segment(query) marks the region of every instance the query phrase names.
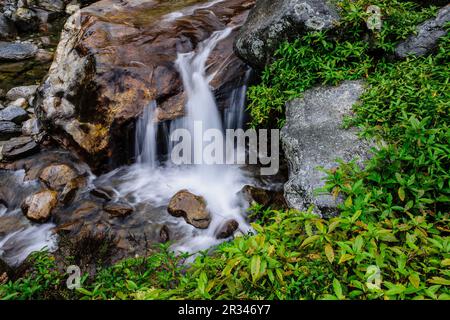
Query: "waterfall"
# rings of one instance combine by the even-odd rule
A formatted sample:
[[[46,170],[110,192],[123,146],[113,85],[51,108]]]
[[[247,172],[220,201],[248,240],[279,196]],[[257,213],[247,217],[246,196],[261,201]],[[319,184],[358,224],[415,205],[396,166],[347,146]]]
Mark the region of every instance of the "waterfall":
[[[172,249],[176,251],[191,252],[207,249],[224,240],[216,240],[215,231],[226,221],[232,219],[238,221],[240,231],[245,234],[252,230],[245,218],[246,209],[241,202],[238,193],[245,185],[254,183],[238,165],[208,164],[200,163],[176,165],[169,160],[161,164],[157,161],[165,156],[158,153],[157,143],[167,143],[167,149],[170,153],[173,143],[169,137],[176,129],[188,130],[194,140],[199,138],[194,133],[196,124],[201,123],[203,132],[209,129],[217,129],[223,139],[225,129],[242,127],[244,120],[244,109],[247,74],[243,85],[231,92],[230,105],[222,118],[209,83],[212,76],[207,74],[208,67],[207,60],[217,43],[229,36],[232,30],[228,28],[212,33],[210,37],[198,45],[195,51],[184,53],[179,53],[175,62],[181,76],[187,99],[185,107],[185,116],[172,121],[169,128],[163,125],[158,129],[154,116],[157,105],[155,101],[148,105],[137,123],[136,132],[136,164],[125,170],[127,174],[122,174],[116,178],[121,181],[116,188],[120,197],[127,197],[136,208],[144,204],[165,209],[157,215],[147,211],[148,223],[161,224],[168,224],[181,238],[176,239]],[[208,229],[200,230],[188,224],[182,219],[173,217],[165,211],[172,196],[184,188],[195,194],[204,197],[211,215],[211,222]],[[205,146],[203,140],[193,142],[191,157],[202,154]],[[107,180],[111,181],[116,173],[110,173]]]

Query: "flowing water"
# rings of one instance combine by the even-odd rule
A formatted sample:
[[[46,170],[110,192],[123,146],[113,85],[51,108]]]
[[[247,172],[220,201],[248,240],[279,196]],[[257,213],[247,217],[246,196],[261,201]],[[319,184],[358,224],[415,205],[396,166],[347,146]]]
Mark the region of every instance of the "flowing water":
[[[224,129],[242,127],[244,122],[245,84],[232,92],[231,103],[222,119],[209,84],[212,76],[207,74],[207,59],[218,42],[229,36],[231,29],[226,29],[215,32],[192,52],[178,54],[176,64],[182,77],[184,89],[187,95],[186,116],[172,121],[169,130],[158,130],[158,124],[154,120],[156,103],[152,102],[144,111],[143,116],[138,120],[136,137],[137,163],[128,169],[126,174],[122,174],[116,189],[120,198],[129,198],[136,207],[145,202],[154,207],[166,207],[171,197],[180,190],[187,189],[194,194],[204,196],[213,219],[207,230],[199,230],[189,225],[181,218],[174,218],[164,211],[158,222],[168,224],[178,229],[180,236],[173,246],[174,250],[193,252],[206,249],[220,242],[215,236],[216,230],[227,220],[233,219],[238,222],[241,233],[248,233],[251,229],[245,218],[246,207],[240,200],[238,193],[245,185],[252,183],[252,179],[240,167],[233,165],[212,165],[204,164],[174,165],[170,160],[160,161],[163,157],[158,151],[157,143],[164,140],[167,144],[165,150],[172,151],[173,145],[167,135],[178,129],[186,129],[195,139],[200,136],[194,134],[194,122],[202,124],[203,133],[209,129],[218,129],[223,135]],[[197,141],[192,151],[192,161],[198,154],[202,154],[205,144]],[[163,132],[166,136],[158,137],[158,132]],[[109,179],[115,174],[110,174]],[[209,159],[203,159],[205,163]]]

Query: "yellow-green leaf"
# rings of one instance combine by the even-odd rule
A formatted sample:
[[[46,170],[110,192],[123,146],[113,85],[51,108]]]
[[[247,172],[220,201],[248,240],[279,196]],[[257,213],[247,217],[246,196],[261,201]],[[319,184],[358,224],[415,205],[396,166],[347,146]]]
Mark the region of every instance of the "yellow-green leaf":
[[[438,277],[433,277],[429,282],[434,284],[450,286],[450,280],[444,278]]]
[[[254,282],[259,279],[260,274],[261,260],[260,256],[256,255],[252,257],[250,263],[251,275]]]
[[[420,283],[420,279],[418,274],[416,273],[414,273],[409,276],[409,280],[413,286],[417,289],[419,288]]]
[[[445,267],[448,266],[450,266],[450,259],[445,259],[441,261],[441,265]]]
[[[401,186],[398,190],[398,194],[401,201],[404,201],[405,199],[405,192],[403,188]]]
[[[333,263],[335,256],[334,251],[331,245],[330,244],[326,244],[325,247],[325,253],[327,258],[330,263]]]
[[[314,235],[309,237],[304,240],[300,247],[304,247],[316,241],[319,237],[318,235]]]

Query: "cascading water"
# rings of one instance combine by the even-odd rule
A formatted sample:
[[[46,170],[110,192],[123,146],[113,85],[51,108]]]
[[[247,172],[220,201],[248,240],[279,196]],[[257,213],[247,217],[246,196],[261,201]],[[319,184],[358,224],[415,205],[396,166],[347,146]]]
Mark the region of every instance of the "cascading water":
[[[161,141],[157,136],[157,124],[154,118],[156,103],[152,102],[144,111],[143,116],[138,120],[136,137],[137,163],[129,169],[125,175],[121,176],[121,183],[116,187],[120,197],[127,197],[136,207],[145,202],[155,207],[166,207],[171,197],[180,190],[187,189],[193,193],[204,197],[212,217],[209,227],[205,230],[197,229],[185,223],[183,219],[175,218],[163,211],[157,216],[149,217],[149,222],[165,223],[176,229],[181,236],[176,240],[173,249],[177,251],[195,252],[206,249],[219,243],[215,235],[216,230],[226,221],[232,219],[236,220],[242,233],[248,233],[251,229],[245,219],[246,210],[239,198],[238,192],[247,184],[251,184],[252,180],[237,165],[208,165],[206,159],[200,164],[174,165],[170,160],[158,166],[157,141]],[[218,129],[223,137],[225,128],[243,126],[243,120],[246,85],[232,92],[231,104],[222,121],[213,93],[209,85],[210,77],[207,73],[207,59],[217,43],[229,36],[232,30],[228,28],[214,33],[208,39],[199,44],[196,51],[178,54],[176,63],[182,78],[185,91],[187,95],[186,116],[173,121],[170,126],[170,134],[179,129],[186,129],[194,139],[202,139],[202,133],[209,129]],[[203,153],[204,142],[193,141],[192,160]],[[201,123],[202,132],[194,132],[195,123]],[[170,151],[174,144],[167,138],[169,144],[166,149]]]

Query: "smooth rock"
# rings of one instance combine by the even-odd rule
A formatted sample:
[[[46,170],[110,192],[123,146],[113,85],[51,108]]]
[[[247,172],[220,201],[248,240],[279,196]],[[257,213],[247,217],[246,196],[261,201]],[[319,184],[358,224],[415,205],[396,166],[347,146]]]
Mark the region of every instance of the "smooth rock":
[[[103,209],[107,212],[113,217],[125,217],[133,213],[134,209],[130,204],[123,202],[111,202],[104,205]]]
[[[48,190],[46,190],[37,193],[26,198],[22,204],[21,208],[23,212],[27,217],[29,219],[36,222],[43,222],[47,221],[50,217],[53,210],[57,203],[57,192]]]
[[[35,153],[39,150],[39,145],[35,142],[33,138],[29,137],[16,137],[18,138],[13,138],[7,141],[3,146],[1,152],[3,162],[4,161],[11,161],[19,159],[26,157]]]
[[[34,57],[38,49],[36,45],[30,43],[14,42],[0,42],[0,60],[18,61]]]
[[[216,230],[215,234],[217,239],[225,239],[232,236],[239,226],[239,223],[235,220],[228,220]]]
[[[319,31],[334,28],[339,20],[338,10],[328,0],[259,0],[251,11],[247,20],[237,36],[235,43],[235,53],[254,68],[261,69],[270,62],[275,51],[283,41],[295,39],[308,32],[313,31]]]
[[[9,106],[13,106],[18,107],[24,109],[28,106],[28,103],[26,99],[24,98],[19,98],[9,104]]]
[[[64,188],[65,185],[78,176],[77,172],[69,166],[65,164],[53,164],[43,169],[38,178],[46,185],[50,188],[54,190],[58,190]]]
[[[206,202],[204,198],[193,194],[187,190],[181,190],[172,197],[169,203],[168,207],[168,211],[172,216],[179,217],[183,217],[187,223],[192,225],[197,228],[204,229],[208,228],[211,221],[211,217],[209,212],[207,208]]]
[[[399,44],[395,50],[395,55],[399,58],[403,59],[410,55],[417,56],[422,56],[433,52],[436,48],[440,38],[447,34],[447,32],[444,27],[450,20],[450,5],[447,5],[439,10],[437,17],[427,21],[417,27],[417,34],[411,36],[403,42]]]
[[[21,86],[10,89],[6,94],[6,98],[10,101],[14,101],[20,98],[23,98],[27,100],[36,93],[36,91],[38,87],[38,85],[31,85],[27,86]]]
[[[368,141],[360,139],[356,128],[343,129],[342,124],[343,116],[351,114],[352,106],[357,103],[359,98],[364,91],[364,83],[360,81],[346,81],[336,87],[319,87],[306,91],[303,98],[294,100],[287,103],[286,124],[281,133],[282,146],[289,165],[289,181],[284,185],[285,197],[289,206],[299,210],[307,210],[311,205],[315,207],[316,211],[326,215],[331,215],[337,212],[337,207],[341,200],[328,194],[316,195],[313,191],[324,186],[326,174],[318,170],[319,166],[329,170],[338,166],[336,159],[347,161],[358,158],[360,163],[369,158],[371,145]]]
[[[22,131],[21,132],[21,127],[13,122],[7,121],[0,121],[0,140],[7,140],[13,137],[16,137],[21,135]]]
[[[0,110],[0,121],[9,121],[13,122],[17,124],[21,124],[21,123],[29,118],[28,113],[23,109],[19,107],[11,105],[2,110]]]

